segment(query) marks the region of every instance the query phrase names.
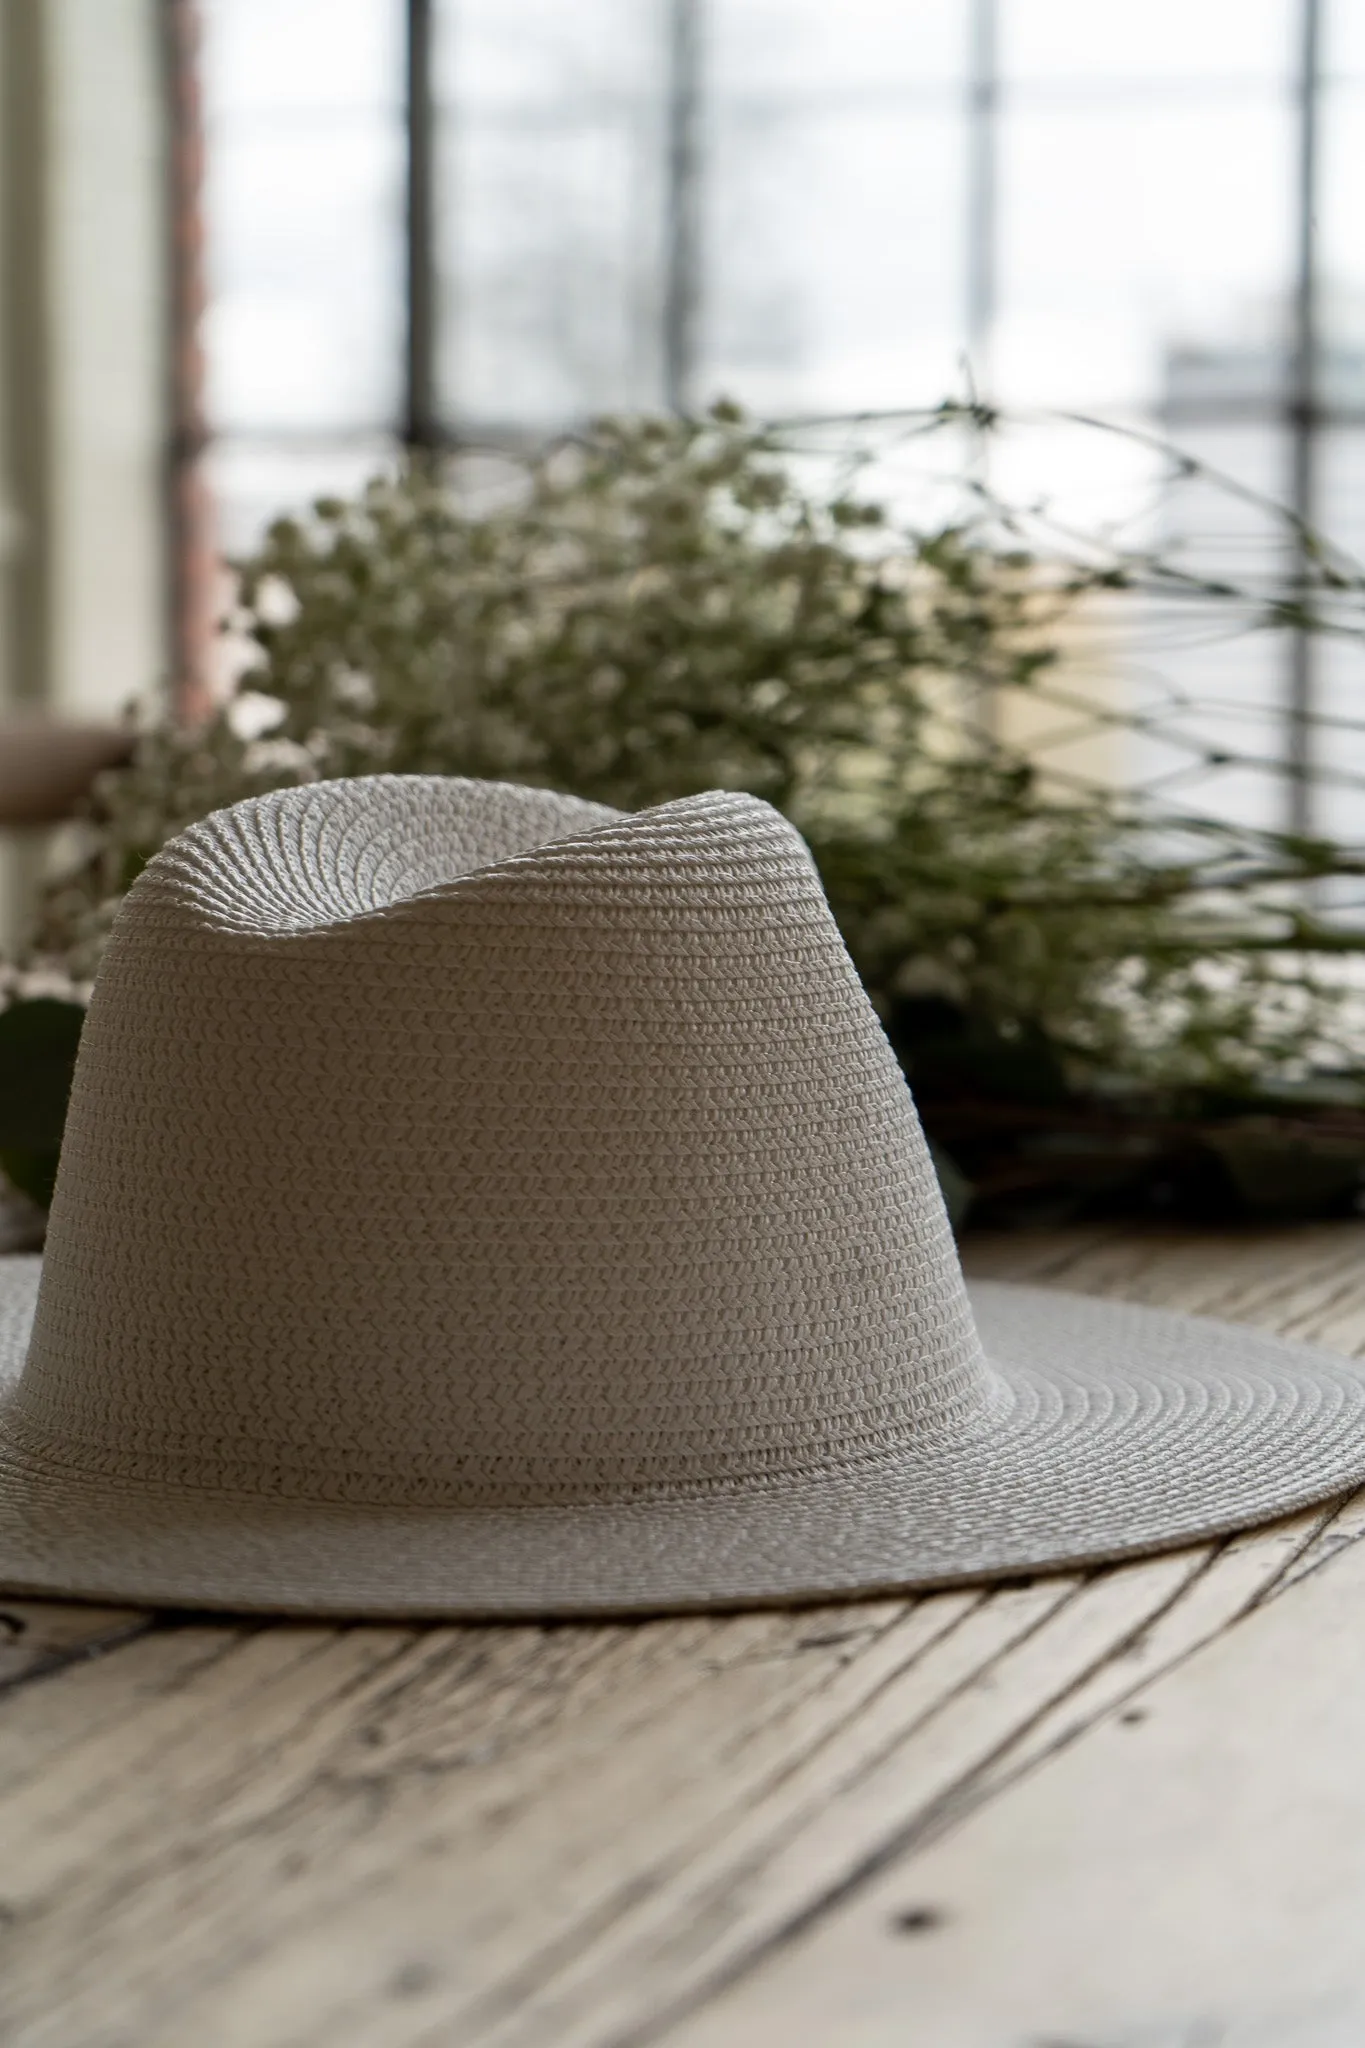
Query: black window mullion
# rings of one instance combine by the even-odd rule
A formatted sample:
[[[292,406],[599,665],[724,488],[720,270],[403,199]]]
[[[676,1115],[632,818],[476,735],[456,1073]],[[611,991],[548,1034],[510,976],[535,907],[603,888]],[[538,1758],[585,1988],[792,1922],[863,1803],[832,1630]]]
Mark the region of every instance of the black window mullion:
[[[965,273],[966,277],[965,327],[970,363],[981,397],[989,393],[991,337],[997,310],[998,273],[997,172],[999,96],[999,0],[970,0]]]
[[[441,440],[435,374],[437,301],[435,230],[435,115],[432,71],[435,0],[406,0],[406,308],[402,438],[408,450],[422,454],[437,449]]]
[[[700,290],[701,66],[701,0],[666,0],[666,146],[664,284],[662,311],[662,356],[664,401],[670,411],[683,415],[694,402]]]
[[[1321,86],[1322,0],[1300,0],[1297,106],[1296,249],[1286,421],[1290,440],[1290,502],[1298,527],[1293,577],[1296,596],[1306,594],[1309,566],[1308,531],[1316,525],[1318,506],[1318,443],[1323,424],[1317,212]],[[1307,626],[1292,628],[1289,655],[1286,749],[1288,776],[1286,823],[1289,831],[1306,836],[1314,827],[1312,726],[1316,707],[1316,640]]]

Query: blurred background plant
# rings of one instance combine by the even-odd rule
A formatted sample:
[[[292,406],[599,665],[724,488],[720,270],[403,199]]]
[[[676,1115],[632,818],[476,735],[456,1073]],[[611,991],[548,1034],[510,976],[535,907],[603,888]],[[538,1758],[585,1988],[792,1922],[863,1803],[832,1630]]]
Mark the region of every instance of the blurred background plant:
[[[0,1170],[31,1191],[21,1228],[36,1236],[55,1167],[66,1078],[91,975],[117,902],[145,858],[180,824],[253,788],[386,766],[521,775],[634,805],[713,782],[746,786],[781,804],[812,842],[851,950],[913,1080],[946,1180],[984,1221],[1113,1208],[1223,1215],[1349,1210],[1360,1194],[1365,720],[1359,570],[1316,537],[1328,533],[1365,559],[1365,10],[1350,0],[18,0],[0,9]],[[66,799],[102,757],[105,774],[79,827]]]
[[[276,524],[242,562],[225,629],[237,682],[205,720],[151,714],[127,763],[100,776],[73,862],[47,886],[28,970],[88,985],[122,895],[167,837],[223,803],[290,782],[377,772],[469,774],[544,784],[633,809],[713,787],[746,789],[783,809],[809,840],[851,954],[914,1087],[954,1210],[994,1221],[1158,1208],[1193,1214],[1328,1213],[1353,1207],[1365,1167],[1365,1030],[1352,967],[1365,935],[1323,892],[1363,870],[1354,853],[1325,840],[1240,826],[1058,767],[1037,722],[1048,706],[1070,735],[1145,717],[1080,694],[1067,649],[1098,606],[1224,606],[1239,633],[1296,621],[1339,636],[1360,635],[1361,576],[1283,517],[1297,565],[1293,588],[1263,589],[1182,567],[1177,551],[1053,529],[1043,513],[1011,507],[985,482],[986,463],[958,471],[951,507],[926,526],[900,512],[888,453],[968,430],[979,452],[998,424],[985,407],[953,404],[919,417],[775,429],[720,403],[703,418],[612,418],[527,456],[455,472],[422,462]],[[72,1054],[71,1009],[48,994],[0,1017],[0,1165],[41,1202],[61,1135],[52,1089],[6,1120],[3,1076],[48,1038],[53,1072]],[[1031,708],[1023,742],[1009,728],[1019,705]]]

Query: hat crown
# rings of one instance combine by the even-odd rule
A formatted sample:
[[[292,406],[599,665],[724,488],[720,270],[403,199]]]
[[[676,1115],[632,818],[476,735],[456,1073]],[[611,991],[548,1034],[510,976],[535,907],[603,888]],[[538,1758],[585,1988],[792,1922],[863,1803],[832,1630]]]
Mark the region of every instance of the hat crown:
[[[749,796],[712,793],[629,816],[541,790],[444,778],[378,777],[276,792],[195,825],[152,861],[120,912],[91,1005],[72,1098],[34,1330],[14,1422],[40,1451],[129,1480],[311,1499],[522,1506],[750,1481],[850,1463],[980,1417],[991,1393],[936,1182],[908,1090],[844,949],[803,841],[776,811]]]

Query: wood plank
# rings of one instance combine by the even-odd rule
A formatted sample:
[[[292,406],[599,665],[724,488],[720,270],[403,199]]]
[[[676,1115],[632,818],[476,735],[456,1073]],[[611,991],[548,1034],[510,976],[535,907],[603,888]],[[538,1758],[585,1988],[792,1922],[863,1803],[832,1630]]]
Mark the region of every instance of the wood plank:
[[[974,1596],[912,1622],[901,1603],[865,1610],[607,1628],[415,1631],[385,1671],[356,1671],[356,1651],[381,1631],[271,1631],[163,1690],[149,1645],[103,1666],[105,1689],[122,1686],[121,1712],[104,1701],[105,1734],[0,1805],[0,1828],[27,1883],[13,1902],[28,1928],[0,1989],[1,2025],[21,2026],[45,2010],[58,1957],[77,1951],[62,1990],[75,2039],[102,2014],[122,2014],[136,2039],[149,2039],[157,2003],[191,1996],[252,1956],[304,1986],[307,1941],[318,1943],[325,1975],[339,1972],[334,1914],[354,1905],[361,1928],[356,1964],[384,1961],[365,1930],[366,1906],[436,1867],[463,1889],[463,1918],[476,1933],[488,1915],[490,1874],[475,1858],[505,1835],[513,1852],[491,1906],[505,1916],[525,1913],[529,1862],[516,1847],[557,1817],[607,1848],[603,1877],[611,1883],[612,1802],[669,1806],[657,1734],[669,1723],[707,1745],[701,1789],[725,1800],[724,1759],[868,1647],[872,1673],[910,1658]],[[557,1916],[578,1910],[579,1876],[568,1866],[542,1872],[543,1909]],[[167,2038],[213,2040],[230,2007],[209,2013],[203,2030],[177,2012]],[[150,1945],[142,1935],[148,1913],[181,1931],[176,1945]],[[683,1745],[672,1757],[682,1792],[699,1777],[698,1758]],[[673,1800],[674,1827],[705,1824],[684,1798]],[[179,1923],[175,1905],[188,1882],[197,1902],[190,1925]],[[903,1617],[901,1642],[877,1654],[875,1645]],[[694,1693],[709,1702],[709,1714],[686,1712]]]
[[[1001,2043],[1076,2048],[1355,2048],[1365,2037],[1365,1628],[1365,1548],[1358,1543],[1145,1692],[1140,1708],[1108,1712],[1095,1730],[926,1852],[889,1867],[797,1944],[784,1946],[688,2021],[657,2036],[672,2048],[785,2048],[794,2041],[837,2042],[840,2048],[1001,2048]]]
[[[893,1839],[1045,1709],[1206,1575],[1189,1553],[1101,1577],[883,1608],[601,1630],[395,1632],[267,1630],[164,1681],[156,1665],[171,1645],[141,1644],[103,1667],[106,1683],[144,1663],[123,1714],[0,1804],[0,1827],[25,1878],[9,1905],[27,1934],[4,1973],[0,2015],[16,2031],[47,2017],[59,1958],[69,2036],[116,2018],[129,2039],[349,2044],[417,2041],[434,2024],[468,2041],[602,2041],[654,2020],[791,1927],[830,1887],[859,1879]]]
[[[1146,1622],[1193,1567],[1188,1557],[1133,1568],[1111,1580],[1100,1600],[1093,1585],[1073,1587],[1064,1599],[1048,1598],[1056,1580],[991,1597],[978,1612],[994,1636],[1004,1618],[1010,1634],[992,1653],[964,1657],[966,1629],[959,1631],[947,1669],[922,1674],[918,1697],[898,1689],[851,1732],[851,1740],[812,1754],[804,1770],[743,1808],[689,1868],[596,1943],[582,1945],[558,1980],[532,1986],[523,1979],[508,2023],[471,2037],[504,2048],[652,2039],[670,2018],[775,1940],[789,1940],[827,1888],[859,1883],[892,1838],[1010,1736],[1013,1729]]]
[[[151,1618],[143,1610],[85,1606],[79,1604],[5,1599],[0,1595],[0,1692],[31,1678],[48,1677],[78,1658],[87,1658],[151,1626]]]
[[[1108,1573],[961,1594],[787,1613],[602,1626],[370,1629],[168,1621],[0,1697],[0,2039],[69,2048],[437,2048],[618,2048],[687,2036],[709,2009],[725,2024],[746,1980],[768,1984],[778,1960],[871,1897],[914,1847],[954,1840],[1099,1741],[1155,1680],[1250,1611],[1285,1612],[1364,1556],[1365,1504]],[[977,1243],[975,1268],[1365,1340],[1365,1228],[1345,1225],[1232,1240],[1091,1230]]]
[[[1357,1220],[1292,1229],[1263,1229],[1228,1232],[1157,1229],[986,1234],[966,1239],[964,1267],[976,1277],[1034,1282],[1248,1322],[1345,1349],[1327,1331],[1365,1311],[1362,1265],[1365,1229]]]

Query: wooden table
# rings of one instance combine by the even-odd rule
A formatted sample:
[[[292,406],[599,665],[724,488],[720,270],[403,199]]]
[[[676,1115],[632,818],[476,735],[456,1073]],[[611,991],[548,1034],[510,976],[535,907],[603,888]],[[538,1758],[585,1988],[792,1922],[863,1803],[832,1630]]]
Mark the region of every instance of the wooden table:
[[[412,1628],[261,1625],[21,1602],[5,1608],[0,1725],[0,2042],[18,2048],[880,2048],[1356,2048],[1365,2040],[1365,1544],[1365,1495],[1261,1533],[1112,1571],[815,1611],[613,1625]],[[1207,1311],[1365,1350],[1365,1224],[1229,1237],[1074,1233],[971,1243],[972,1269]]]

